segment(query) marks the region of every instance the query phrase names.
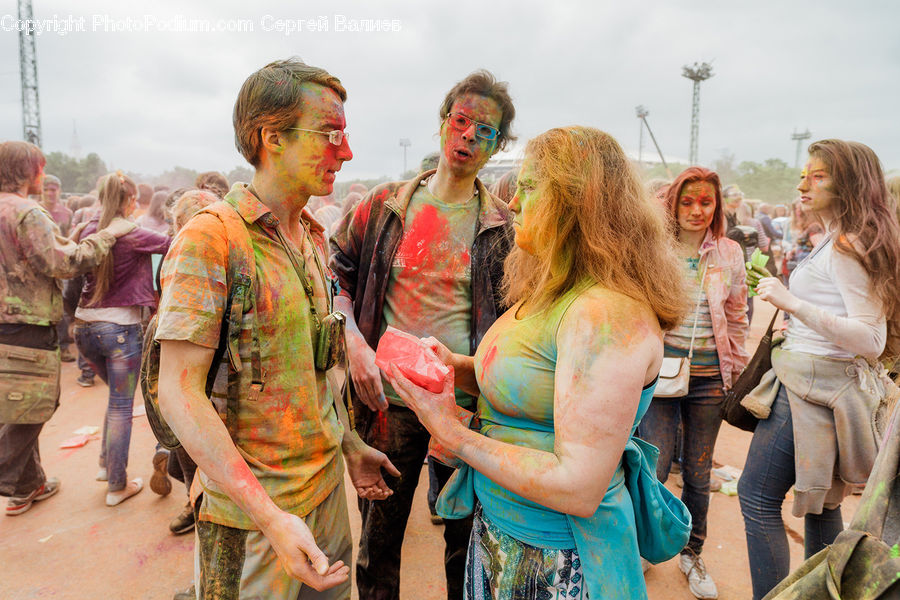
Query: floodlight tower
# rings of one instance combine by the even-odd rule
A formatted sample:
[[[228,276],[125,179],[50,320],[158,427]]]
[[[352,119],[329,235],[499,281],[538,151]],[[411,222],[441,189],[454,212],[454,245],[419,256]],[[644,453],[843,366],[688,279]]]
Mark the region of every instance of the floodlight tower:
[[[410,140],[406,138],[402,138],[399,140],[399,144],[403,149],[403,171],[401,177],[404,177],[407,170],[407,148],[411,146]]]
[[[649,115],[649,112],[644,106],[640,105],[636,107],[636,115],[640,122],[639,142],[638,155],[638,160],[639,164],[642,164],[643,137],[644,123],[645,118]]]
[[[23,139],[40,147],[42,138],[40,117],[36,52],[35,45],[35,34],[26,27],[22,27],[19,32],[19,48],[22,112],[23,118]],[[19,23],[33,23],[32,0],[18,0],[18,15]]]
[[[656,149],[660,159],[669,177],[673,176],[666,162],[665,158],[649,125],[649,123],[646,118],[650,113],[642,106],[636,106],[636,112],[637,116],[641,121],[642,125],[641,134],[641,146],[642,144],[642,137],[643,127],[647,127],[646,128]],[[639,163],[640,161],[640,155],[639,157]]]
[[[692,166],[697,163],[699,127],[699,115],[700,83],[705,80],[713,76],[712,67],[709,63],[704,62],[702,63],[695,63],[691,66],[683,66],[682,76],[693,81],[693,94],[689,161]]]
[[[795,163],[795,168],[799,168],[800,156],[801,154],[802,142],[810,138],[811,134],[808,129],[807,129],[802,132],[798,133],[795,128],[793,135],[792,133],[791,139],[797,142],[796,148]]]

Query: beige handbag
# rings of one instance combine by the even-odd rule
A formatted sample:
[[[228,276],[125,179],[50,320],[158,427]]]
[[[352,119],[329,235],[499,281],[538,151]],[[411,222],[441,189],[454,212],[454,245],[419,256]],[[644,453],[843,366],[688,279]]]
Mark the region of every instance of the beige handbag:
[[[705,261],[701,277],[694,314],[694,320],[688,357],[664,357],[660,368],[659,377],[654,393],[654,397],[663,398],[674,398],[686,396],[689,390],[690,368],[699,313],[699,309],[707,267],[707,262]]]
[[[48,421],[57,408],[60,391],[60,350],[44,350],[4,344],[0,344],[0,423],[9,424],[36,424]]]

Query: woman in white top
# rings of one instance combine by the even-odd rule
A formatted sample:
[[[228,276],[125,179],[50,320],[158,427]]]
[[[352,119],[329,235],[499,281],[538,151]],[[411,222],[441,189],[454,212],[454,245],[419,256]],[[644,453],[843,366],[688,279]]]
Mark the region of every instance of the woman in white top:
[[[777,395],[768,418],[760,421],[753,438],[738,489],[745,525],[754,599],[760,599],[790,572],[788,544],[781,516],[781,505],[788,490],[794,486],[793,515],[805,517],[805,547],[807,559],[831,543],[843,528],[840,504],[851,484],[864,483],[874,460],[878,440],[871,421],[883,394],[881,362],[900,352],[900,298],[896,292],[900,277],[900,226],[890,207],[879,159],[871,149],[859,143],[825,139],[809,146],[810,157],[798,185],[803,209],[821,221],[827,236],[790,275],[790,292],[777,277],[762,277],[756,288],[760,297],[791,316],[784,344],[771,353]]]

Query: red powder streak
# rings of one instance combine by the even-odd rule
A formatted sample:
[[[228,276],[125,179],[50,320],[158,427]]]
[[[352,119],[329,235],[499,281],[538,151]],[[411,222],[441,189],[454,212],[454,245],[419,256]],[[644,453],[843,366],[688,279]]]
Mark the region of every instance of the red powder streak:
[[[387,421],[387,416],[386,411],[377,411],[375,418],[375,422],[373,428],[374,439],[383,442],[387,442],[389,433],[389,429]]]
[[[492,345],[482,360],[482,370],[484,375],[487,375],[495,360],[497,355],[497,345]]]
[[[407,260],[407,267],[418,270],[424,267],[435,267],[426,263],[432,256],[429,250],[430,245],[448,238],[450,233],[447,220],[438,214],[436,207],[426,204],[414,219],[412,224],[404,233],[398,253]]]

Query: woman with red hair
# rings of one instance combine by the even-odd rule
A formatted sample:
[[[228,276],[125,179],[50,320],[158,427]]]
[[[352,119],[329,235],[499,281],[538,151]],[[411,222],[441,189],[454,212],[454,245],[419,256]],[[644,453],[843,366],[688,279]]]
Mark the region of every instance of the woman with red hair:
[[[660,448],[656,474],[663,483],[667,479],[677,444],[676,435],[681,432],[683,488],[682,499],[692,515],[692,530],[690,540],[680,557],[680,568],[687,577],[691,592],[698,598],[717,598],[717,589],[700,556],[705,538],[713,451],[721,422],[720,407],[726,389],[730,388],[748,361],[744,345],[748,327],[744,258],[740,245],[725,236],[726,217],[723,210],[719,177],[715,172],[701,167],[690,167],[681,173],[669,187],[666,196],[666,207],[691,301],[691,310],[677,327],[665,334],[664,345],[665,357],[690,358],[690,377],[687,395],[673,398],[654,398],[639,428],[639,436]]]

